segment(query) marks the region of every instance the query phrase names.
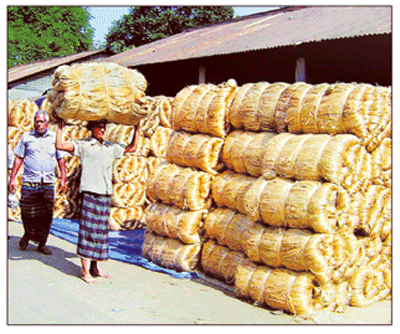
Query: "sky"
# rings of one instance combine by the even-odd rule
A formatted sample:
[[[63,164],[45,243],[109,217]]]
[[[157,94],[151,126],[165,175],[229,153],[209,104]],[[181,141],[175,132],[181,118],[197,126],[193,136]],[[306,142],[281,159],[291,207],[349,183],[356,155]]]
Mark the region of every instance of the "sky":
[[[123,15],[128,14],[129,7],[125,6],[90,6],[90,12],[93,17],[90,21],[91,26],[95,29],[94,36],[94,42],[95,46],[100,45],[105,42],[105,36],[114,21],[116,21],[122,17]],[[233,6],[235,12],[235,16],[241,16],[248,15],[259,12],[265,11],[271,8],[275,8],[277,7],[261,6]]]

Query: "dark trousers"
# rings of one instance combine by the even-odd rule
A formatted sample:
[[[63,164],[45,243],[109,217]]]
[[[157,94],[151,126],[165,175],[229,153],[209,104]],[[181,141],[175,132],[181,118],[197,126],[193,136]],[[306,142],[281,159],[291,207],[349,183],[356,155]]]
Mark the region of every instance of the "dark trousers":
[[[54,184],[32,183],[23,183],[21,190],[20,209],[21,207],[21,216],[25,232],[24,239],[28,241],[29,240],[36,242],[41,246],[44,246],[48,237],[53,217],[54,201]]]

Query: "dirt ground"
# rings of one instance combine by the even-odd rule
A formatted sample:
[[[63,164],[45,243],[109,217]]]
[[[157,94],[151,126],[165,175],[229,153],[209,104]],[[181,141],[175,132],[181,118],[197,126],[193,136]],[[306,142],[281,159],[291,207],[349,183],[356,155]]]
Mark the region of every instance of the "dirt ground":
[[[51,257],[36,252],[36,247],[31,243],[26,251],[18,250],[18,242],[23,233],[23,225],[13,222],[8,222],[7,295],[7,325],[50,325],[125,325],[301,325],[365,325],[369,324],[382,325],[392,325],[392,301],[384,301],[365,308],[349,307],[345,313],[336,313],[324,312],[311,319],[305,319],[288,315],[275,311],[270,311],[235,298],[233,292],[204,279],[177,279],[166,274],[154,272],[140,267],[112,260],[106,262],[100,267],[106,272],[112,275],[111,279],[98,279],[96,284],[89,285],[79,279],[80,261],[75,252],[75,245],[54,236],[50,235],[47,246],[54,252]],[[385,326],[384,330],[394,328]]]

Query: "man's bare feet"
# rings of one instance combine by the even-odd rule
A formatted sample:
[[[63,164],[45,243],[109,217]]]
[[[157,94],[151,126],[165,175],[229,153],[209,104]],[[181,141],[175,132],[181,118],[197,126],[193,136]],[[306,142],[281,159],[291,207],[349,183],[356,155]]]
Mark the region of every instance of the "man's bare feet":
[[[88,284],[92,284],[97,282],[96,281],[90,274],[81,274],[80,278],[85,282]]]
[[[107,278],[111,278],[111,276],[99,270],[90,270],[90,274],[94,277],[100,277]]]

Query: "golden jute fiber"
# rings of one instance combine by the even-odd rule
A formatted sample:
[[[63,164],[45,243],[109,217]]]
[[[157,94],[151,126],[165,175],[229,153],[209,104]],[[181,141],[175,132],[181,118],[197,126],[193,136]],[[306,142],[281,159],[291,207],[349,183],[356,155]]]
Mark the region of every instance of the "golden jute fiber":
[[[216,174],[217,172],[223,165],[220,157],[222,148],[224,141],[220,138],[202,134],[193,134],[182,131],[175,131],[171,134],[166,153],[166,159],[170,162],[185,167],[194,167],[211,174]]]
[[[127,208],[115,207],[110,207],[109,227],[113,230],[117,231],[122,230],[133,230],[145,227],[144,218],[143,206],[132,206]]]
[[[227,120],[227,114],[233,99],[237,86],[235,80],[230,80],[217,86],[212,84],[204,84],[188,86],[181,90],[175,97],[172,103],[171,125],[174,130],[183,130],[188,132],[208,134],[218,137],[224,138],[229,130],[229,124]]]
[[[270,226],[299,228],[304,229],[311,228],[316,232],[332,234],[343,228],[350,223],[342,219],[349,212],[350,200],[348,194],[340,187],[331,183],[321,183],[317,181],[304,181],[294,182],[288,179],[278,178],[267,180],[260,178],[256,179],[252,177],[235,173],[229,170],[213,178],[211,187],[213,198],[217,206],[230,208],[248,216],[254,221],[259,221]]]
[[[160,236],[150,231],[146,231],[142,251],[142,255],[147,259],[162,267],[179,271],[193,271],[199,264],[201,252],[201,244],[185,244],[176,239]]]
[[[52,81],[54,100],[52,103],[52,111],[59,117],[64,119],[93,120],[106,119],[111,122],[116,123],[132,125],[137,123],[149,113],[148,108],[142,108],[144,93],[147,87],[147,82],[143,75],[136,70],[131,70],[117,64],[105,62],[103,63],[94,62],[90,63],[75,64],[70,66],[66,65],[58,67],[54,74]]]
[[[35,112],[39,110],[35,102],[31,102],[27,99],[23,99],[19,100],[9,100],[8,105],[8,126],[15,127],[24,131],[27,131],[33,129],[33,117]]]
[[[266,266],[256,264],[247,258],[237,269],[235,278],[236,296],[242,298],[253,300],[257,305],[267,306],[273,309],[282,310],[289,313],[297,315],[310,316],[315,311],[321,308],[317,295],[315,292],[318,288],[315,278],[312,274],[303,272],[296,272],[284,269],[273,269]]]
[[[234,284],[235,276],[237,268],[246,258],[246,257],[243,253],[230,250],[228,248],[218,244],[212,240],[208,240],[203,246],[201,254],[201,270],[207,274],[220,280],[228,284]]]
[[[185,168],[169,163],[158,164],[154,172],[148,178],[146,186],[147,196],[153,201],[160,201],[166,204],[175,205],[182,209],[197,210],[207,209],[211,203],[210,193],[211,183],[211,175],[207,173],[193,170],[189,168]]]
[[[159,202],[155,202],[145,209],[145,221],[148,229],[159,235],[177,239],[186,244],[202,243],[204,219],[207,213],[207,210],[195,211],[183,210],[175,206],[167,205]]]
[[[236,173],[248,174],[255,177],[261,176],[263,168],[263,159],[268,146],[271,139],[277,135],[275,133],[265,132],[258,133],[246,131],[237,130],[230,133],[225,139],[222,154],[222,158],[228,169],[234,170]]]

